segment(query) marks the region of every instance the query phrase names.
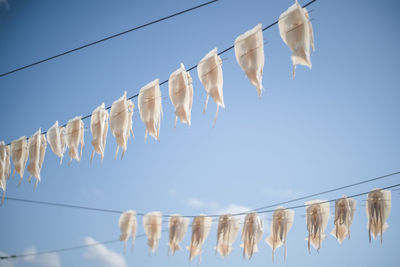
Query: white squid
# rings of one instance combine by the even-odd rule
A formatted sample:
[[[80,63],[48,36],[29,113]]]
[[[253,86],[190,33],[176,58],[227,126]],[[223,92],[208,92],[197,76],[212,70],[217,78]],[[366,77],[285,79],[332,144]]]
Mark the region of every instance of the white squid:
[[[258,25],[236,38],[234,46],[235,50],[235,54],[237,61],[242,69],[246,74],[250,82],[256,87],[259,97],[261,97],[263,89],[262,83],[263,69],[265,61],[264,54],[264,49],[262,29],[262,25],[258,23]]]
[[[301,7],[297,0],[296,2],[280,15],[278,24],[279,26],[280,35],[282,39],[292,52],[292,56],[291,57],[293,65],[293,79],[295,76],[296,65],[300,64],[301,65],[307,66],[311,69],[312,66],[310,58],[310,46],[314,50],[314,39],[312,25],[309,19],[308,13],[306,9]]]
[[[184,66],[181,62],[181,67],[170,75],[168,82],[169,90],[169,94],[171,101],[174,106],[175,110],[175,118],[174,127],[176,127],[178,117],[182,123],[186,123],[189,127],[191,124],[191,113],[193,98],[193,92],[192,79],[190,73],[186,71]]]
[[[146,214],[143,218],[143,223],[145,234],[147,235],[150,252],[155,253],[156,250],[158,246],[159,241],[161,237],[162,217],[162,213],[157,211],[153,212],[151,212]]]
[[[272,216],[272,220],[270,228],[270,233],[269,237],[265,240],[272,249],[272,261],[274,261],[274,253],[276,249],[284,245],[284,259],[286,259],[287,253],[286,242],[287,244],[287,235],[293,224],[294,218],[294,214],[295,214],[294,210],[286,209],[280,206],[275,209],[275,210]]]
[[[174,214],[169,217],[168,227],[169,233],[169,241],[168,245],[169,247],[168,254],[171,252],[173,256],[177,250],[181,250],[180,243],[183,239],[187,230],[189,222],[189,218],[185,218],[178,214]]]
[[[223,96],[223,83],[222,62],[221,58],[217,55],[217,48],[213,48],[205,57],[203,57],[200,61],[197,66],[198,76],[201,82],[204,87],[207,94],[206,100],[204,108],[203,113],[205,113],[208,103],[210,94],[214,101],[217,105],[217,109],[213,124],[215,125],[218,116],[219,106],[225,108]]]
[[[240,224],[239,218],[236,218],[229,214],[227,215],[221,215],[219,218],[217,233],[217,240],[216,251],[223,257],[225,257],[229,255],[232,250],[232,245],[236,238],[239,231],[239,222]]]
[[[106,143],[106,141],[108,130],[108,118],[109,116],[104,104],[103,102],[99,107],[98,107],[92,112],[90,128],[93,138],[91,142],[93,146],[93,150],[91,156],[91,162],[92,160],[95,152],[101,155],[101,159],[103,160]]]
[[[11,172],[10,153],[10,147],[8,144],[7,147],[3,141],[1,141],[0,144],[0,187],[3,191],[3,194],[1,203],[5,202],[4,201],[6,190],[6,186],[7,180],[10,176]]]
[[[212,218],[207,216],[203,214],[197,216],[193,219],[192,226],[192,231],[191,242],[189,246],[187,248],[189,251],[189,260],[192,261],[194,257],[199,256],[199,264],[201,261],[201,257],[202,247],[205,241],[209,234],[211,227],[212,222]]]
[[[28,141],[29,157],[29,163],[27,167],[27,169],[30,174],[28,178],[28,182],[30,182],[32,176],[36,178],[35,187],[36,188],[38,183],[41,180],[40,173],[43,163],[47,146],[47,142],[45,137],[46,136],[41,134],[41,129],[39,129],[35,134],[30,137]]]
[[[126,90],[121,98],[113,102],[110,112],[110,129],[112,134],[116,139],[117,144],[117,148],[115,154],[116,159],[120,146],[122,148],[122,152],[121,159],[122,159],[127,148],[127,142],[131,133],[133,138],[134,136],[132,128],[132,118],[134,110],[134,103],[130,100],[126,100]]]
[[[47,131],[47,140],[53,153],[57,155],[60,159],[60,165],[62,162],[64,153],[66,149],[66,144],[65,127],[61,127],[58,125],[58,121],[56,121],[54,125]]]
[[[329,203],[325,201],[319,200],[312,200],[305,203],[306,207],[306,220],[307,224],[308,236],[305,240],[308,241],[308,250],[310,253],[310,244],[318,251],[319,251],[322,242],[326,237],[324,232],[327,226],[329,218]]]
[[[77,116],[71,120],[69,120],[67,124],[65,133],[66,143],[67,148],[69,149],[70,163],[72,162],[72,158],[79,162],[81,160],[82,152],[82,151],[84,147],[84,124],[81,118],[81,116]],[[80,153],[78,153],[79,149],[79,144],[80,146]]]
[[[126,243],[131,236],[132,240],[132,246],[131,250],[133,251],[136,236],[137,226],[136,211],[131,210],[127,210],[129,211],[126,211],[120,216],[119,221],[119,226],[121,233],[120,237],[120,241],[124,241],[124,251],[126,248]]]
[[[160,126],[163,113],[162,112],[162,96],[159,85],[159,78],[147,84],[141,88],[138,98],[138,107],[141,119],[144,123],[146,127],[145,136],[145,142],[146,142],[148,134],[154,137],[158,142],[159,140]]]
[[[22,181],[26,164],[28,159],[29,153],[26,136],[23,136],[18,139],[11,142],[11,155],[14,166],[14,171],[13,176],[16,172],[20,175],[20,179],[18,185],[20,185]]]
[[[331,230],[331,235],[335,237],[338,241],[341,244],[347,235],[350,240],[350,226],[351,226],[356,208],[356,202],[354,199],[344,196],[336,201],[335,204],[335,210],[334,227],[332,231]]]
[[[369,242],[371,242],[371,235],[375,240],[379,234],[381,237],[381,244],[383,241],[383,234],[388,228],[387,220],[389,216],[391,209],[391,191],[387,190],[378,189],[374,189],[368,193],[368,198],[366,204],[366,212],[368,220],[367,225],[368,232],[369,236]]]
[[[253,253],[258,252],[258,244],[262,237],[264,225],[262,220],[261,219],[257,214],[258,213],[253,212],[246,215],[242,232],[242,238],[243,244],[241,245],[243,248],[243,257],[247,256],[249,260],[251,258],[253,254]]]

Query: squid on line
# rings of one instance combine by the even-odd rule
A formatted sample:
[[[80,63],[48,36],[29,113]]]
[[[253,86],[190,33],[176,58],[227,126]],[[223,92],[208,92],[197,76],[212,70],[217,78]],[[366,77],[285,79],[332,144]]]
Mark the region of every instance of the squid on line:
[[[280,15],[278,24],[281,38],[284,42],[289,48],[293,52],[291,57],[293,65],[293,78],[295,77],[296,65],[300,64],[301,65],[307,66],[311,69],[312,66],[310,58],[310,45],[314,51],[314,39],[312,25],[309,19],[309,15],[306,9],[301,7],[297,0],[296,2]]]
[[[287,240],[287,235],[293,224],[294,218],[294,210],[286,209],[280,206],[275,209],[275,210],[272,216],[272,220],[270,228],[270,233],[269,237],[265,240],[272,249],[272,261],[274,261],[274,253],[276,249],[284,245],[284,258],[286,261],[287,250],[286,246]]]
[[[28,145],[26,136],[23,136],[18,139],[11,142],[11,155],[14,166],[14,170],[13,175],[14,175],[16,171],[20,176],[20,179],[18,185],[20,185],[22,181],[26,164],[28,159],[29,153]]]
[[[134,137],[132,126],[132,118],[134,110],[134,104],[131,100],[127,100],[126,95],[126,90],[122,97],[112,103],[109,119],[110,121],[110,130],[112,134],[115,138],[117,143],[117,148],[115,154],[115,158],[117,157],[120,146],[122,148],[122,152],[121,159],[122,159],[127,149],[127,142],[130,136]]]
[[[189,218],[185,218],[178,214],[174,214],[169,217],[168,227],[169,233],[169,240],[168,247],[169,245],[168,254],[171,252],[173,256],[177,250],[181,250],[180,243],[183,239],[187,230],[189,222]]]
[[[335,204],[335,210],[334,227],[332,231],[331,230],[331,235],[335,237],[338,241],[341,244],[347,235],[350,240],[350,227],[353,220],[356,207],[356,202],[354,199],[344,196],[336,201]]]
[[[63,156],[65,152],[66,148],[66,142],[65,127],[61,127],[58,125],[58,121],[56,121],[54,125],[47,131],[47,140],[53,153],[60,158],[60,164],[62,164]]]
[[[306,239],[308,242],[308,250],[310,253],[310,243],[318,252],[322,242],[326,237],[324,233],[328,223],[329,217],[329,203],[325,201],[319,200],[312,200],[305,203],[306,207],[306,220],[307,224],[308,236]]]
[[[6,190],[6,186],[7,180],[10,176],[11,172],[10,155],[10,147],[9,145],[5,145],[5,141],[0,141],[0,187],[3,191],[3,194],[1,203],[1,205],[4,201]]]
[[[242,69],[245,73],[252,85],[256,87],[259,97],[261,97],[263,89],[262,83],[263,69],[265,60],[264,55],[264,47],[262,29],[262,25],[258,23],[258,25],[236,38],[234,45],[235,50],[235,54],[237,61]]]
[[[30,182],[32,176],[36,178],[35,187],[36,188],[38,183],[41,179],[40,173],[43,163],[47,146],[47,142],[45,137],[46,136],[41,134],[41,129],[39,129],[36,133],[29,138],[28,142],[29,156],[30,156],[29,163],[27,167],[27,169],[30,174],[28,178],[28,182]]]
[[[240,246],[243,247],[243,257],[247,256],[249,260],[251,258],[253,254],[253,253],[258,252],[258,248],[257,243],[262,239],[264,225],[262,220],[261,219],[257,214],[258,213],[253,212],[246,215],[244,222],[242,233],[241,237],[243,242],[244,243]]]
[[[205,241],[209,234],[211,227],[212,222],[212,218],[207,216],[203,214],[197,216],[193,219],[192,226],[192,231],[191,242],[189,246],[187,248],[189,251],[189,260],[192,261],[194,257],[199,256],[199,264],[201,261],[201,257],[202,247]]]
[[[383,234],[388,228],[387,220],[389,216],[391,209],[391,190],[373,189],[368,194],[366,205],[366,212],[368,220],[367,225],[368,232],[369,238],[369,242],[371,242],[371,235],[375,240],[379,234],[381,237],[381,244],[383,241]]]
[[[225,108],[223,96],[223,83],[222,62],[221,58],[217,55],[217,48],[214,48],[205,56],[201,59],[197,66],[198,76],[202,84],[205,89],[207,95],[203,113],[205,113],[208,104],[209,96],[211,96],[217,105],[216,115],[213,123],[214,127],[218,116],[219,107]]]
[[[120,216],[119,221],[119,226],[121,233],[120,237],[120,241],[124,241],[124,250],[126,249],[126,245],[129,238],[131,237],[132,239],[132,246],[131,251],[133,251],[136,236],[137,226],[136,211],[131,210],[127,210],[129,211],[126,211]]]
[[[81,116],[77,116],[71,120],[69,120],[67,124],[65,133],[66,141],[66,145],[69,149],[70,163],[72,162],[72,158],[79,162],[81,160],[82,152],[82,151],[84,147],[84,124],[81,118]],[[79,148],[80,145],[80,153],[78,152]]]
[[[181,67],[171,74],[168,81],[169,91],[169,95],[172,103],[175,109],[175,120],[174,127],[176,127],[178,117],[182,123],[186,123],[189,127],[191,124],[191,113],[193,98],[193,93],[192,78],[189,72],[186,71],[184,66],[181,62]]]
[[[151,212],[144,215],[143,220],[143,224],[145,233],[147,236],[148,240],[148,244],[150,251],[150,252],[155,253],[156,250],[161,236],[162,218],[162,213],[157,211],[153,212]]]
[[[92,112],[90,128],[93,138],[91,142],[93,146],[93,149],[90,160],[92,161],[95,152],[101,155],[101,159],[103,160],[106,143],[106,141],[108,130],[108,118],[109,116],[104,104],[103,103]]]
[[[217,233],[217,239],[216,252],[217,252],[223,257],[225,257],[229,255],[232,250],[232,245],[236,238],[239,231],[239,218],[236,218],[229,214],[225,214],[227,215],[222,215],[219,217]]]

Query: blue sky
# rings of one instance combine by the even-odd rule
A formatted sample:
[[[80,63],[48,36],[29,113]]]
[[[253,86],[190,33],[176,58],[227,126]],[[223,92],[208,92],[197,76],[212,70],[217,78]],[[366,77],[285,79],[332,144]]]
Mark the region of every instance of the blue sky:
[[[207,214],[258,207],[392,172],[399,171],[400,145],[398,70],[399,17],[397,1],[338,1],[320,0],[311,6],[316,50],[310,57],[314,68],[297,67],[296,80],[292,79],[291,53],[280,38],[277,25],[264,32],[265,45],[264,96],[259,99],[255,88],[250,84],[237,63],[233,51],[223,54],[224,95],[226,108],[220,110],[216,127],[212,128],[216,105],[210,100],[206,115],[202,114],[206,94],[197,77],[196,71],[192,71],[194,94],[191,128],[179,122],[175,130],[173,108],[168,98],[163,100],[164,117],[161,123],[160,143],[151,138],[144,144],[145,129],[138,113],[134,114],[133,128],[135,139],[129,141],[124,160],[114,160],[115,141],[109,132],[104,162],[97,155],[90,166],[91,141],[90,132],[85,132],[85,148],[82,161],[68,166],[66,159],[60,167],[59,159],[48,149],[41,174],[42,180],[35,191],[25,176],[21,187],[17,188],[18,177],[8,180],[7,196],[121,210],[133,209],[139,212],[160,211],[164,213]],[[156,78],[164,80],[183,63],[188,69],[216,46],[221,50],[232,45],[236,37],[260,23],[265,26],[275,21],[294,1],[290,0],[222,0],[217,3],[34,67],[0,78],[0,110],[1,140],[8,142],[23,135],[30,136],[40,127],[45,131],[57,120],[62,124],[76,116],[88,114],[104,101],[107,106],[127,91],[130,96],[136,94],[140,88]],[[0,4],[0,69],[1,73],[190,7],[197,5],[200,1],[11,1]],[[10,254],[54,249],[119,238],[118,215],[5,201],[0,210],[0,252]],[[368,243],[364,197],[359,198],[351,238],[340,245],[330,235],[323,243],[318,255],[314,250],[309,256],[304,239],[307,234],[303,209],[297,210],[293,227],[288,236],[288,256],[285,266],[302,266],[375,265],[397,266],[400,259],[398,244],[400,217],[398,210],[400,196],[398,191],[392,194],[392,210],[382,246],[379,242]],[[150,257],[145,239],[137,239],[134,254],[123,254],[123,243],[12,261],[4,266],[187,266],[188,252],[179,252],[173,257],[167,257],[167,235],[163,233],[158,252]],[[228,259],[222,259],[214,252],[216,229],[214,225],[204,247],[201,266],[264,266],[271,263],[271,250],[264,241],[269,231],[267,226],[257,254],[249,261],[243,260],[238,238]],[[320,199],[331,199],[397,183],[399,176],[323,196]],[[276,266],[283,266],[283,249],[276,252]],[[191,236],[187,233],[182,245],[187,246]],[[331,216],[326,233],[334,227]],[[165,96],[168,91],[165,85],[160,89]],[[140,224],[138,234],[144,232]],[[269,224],[270,215],[264,219]]]

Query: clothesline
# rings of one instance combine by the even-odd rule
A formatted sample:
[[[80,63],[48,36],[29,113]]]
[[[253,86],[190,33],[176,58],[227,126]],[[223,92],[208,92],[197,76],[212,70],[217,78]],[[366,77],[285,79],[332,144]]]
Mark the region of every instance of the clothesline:
[[[262,211],[266,210],[270,213],[271,212],[270,208],[272,208],[286,204],[293,203],[302,200],[304,200],[330,193],[342,190],[348,188],[355,187],[363,184],[367,184],[372,182],[389,178],[400,174],[400,171],[394,172],[372,178],[368,179],[362,180],[358,182],[342,186],[333,188],[323,191],[307,195],[297,198],[289,200],[282,202],[275,203],[265,206],[253,209],[246,211],[246,214],[257,211]],[[99,208],[77,205],[44,201],[40,201],[36,200],[26,199],[11,197],[6,196],[5,199],[13,201],[44,205],[60,207],[69,208],[80,209],[101,212],[117,214],[121,214],[124,212],[121,210],[111,209]],[[192,218],[197,215],[182,215],[182,217]],[[144,211],[135,213],[139,216],[143,216],[145,215]],[[172,215],[164,214],[163,217],[168,218]],[[222,214],[217,214],[212,217],[218,217]]]
[[[278,18],[278,20],[263,28],[262,27],[262,31],[265,31],[274,26],[278,24],[279,20]],[[234,45],[231,46],[225,49],[220,52],[218,52],[218,56],[219,56],[233,49]],[[302,6],[302,8],[305,8],[311,5],[317,1],[318,0],[312,0]],[[127,98],[127,100],[131,100],[138,97],[140,93],[137,93]],[[187,73],[197,68],[197,64],[187,69]],[[167,79],[159,83],[160,87],[161,86],[168,83],[169,79]],[[92,114],[87,114],[80,119],[85,120],[92,116]],[[111,109],[111,106],[108,106],[104,109],[108,110]],[[62,125],[60,127],[64,127],[68,124],[66,123]],[[293,30],[302,25],[297,25]],[[215,1],[216,0],[205,3],[207,4]],[[42,133],[44,135],[48,132],[46,131]],[[10,142],[5,145],[9,145],[12,143]],[[311,13],[311,11],[308,12]]]

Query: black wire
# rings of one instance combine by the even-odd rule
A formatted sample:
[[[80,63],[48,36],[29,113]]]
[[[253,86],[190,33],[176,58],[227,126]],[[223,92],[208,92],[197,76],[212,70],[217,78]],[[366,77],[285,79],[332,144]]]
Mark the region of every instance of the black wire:
[[[116,240],[112,240],[85,245],[83,245],[72,247],[53,250],[43,251],[35,253],[4,256],[0,256],[0,260],[13,259],[17,258],[43,254],[61,252],[79,249],[97,245],[111,243],[115,243],[121,241],[118,239]],[[346,197],[351,198],[362,196],[368,194],[370,191],[366,192],[364,192],[348,196]],[[295,209],[307,207],[307,205],[303,204],[305,205],[299,205],[286,208],[284,209]],[[388,187],[383,187],[382,190],[385,190],[393,188],[398,187],[400,186],[400,184],[394,184],[396,185],[386,186]],[[320,204],[334,202],[340,199],[341,198],[336,198],[338,199],[333,199],[325,201],[322,201],[317,204]],[[274,210],[266,210],[258,212],[259,214],[264,213],[270,213],[276,211]],[[232,214],[232,216],[236,216],[245,215],[248,213],[235,213],[237,214]],[[145,236],[147,235],[144,234],[136,236],[136,238],[140,238]],[[166,228],[161,232],[167,232]],[[212,216],[207,216],[210,217]]]
[[[97,242],[92,244],[82,245],[65,248],[51,250],[36,252],[37,253],[20,254],[16,254],[8,256],[0,256],[0,260],[13,259],[17,258],[33,256],[45,254],[55,253],[68,251],[80,249],[99,245],[114,243],[121,242],[120,239],[113,239],[115,240],[110,240],[101,242]],[[140,235],[137,235],[136,238],[146,237],[145,233]]]
[[[142,25],[135,27],[119,33],[115,34],[99,40],[89,43],[73,49],[60,53],[56,55],[33,63],[10,71],[2,74],[0,74],[0,77],[3,77],[13,73],[45,62],[54,59],[68,54],[82,49],[108,40],[128,33],[151,25],[171,18],[197,9],[219,1],[220,0],[213,0],[208,2],[207,2],[197,6],[181,11],[165,17],[158,19]]]
[[[231,46],[225,49],[218,53],[218,55],[221,55],[225,53],[234,48],[234,45]],[[264,31],[274,26],[275,25],[279,22],[279,18],[278,20],[271,24],[263,28],[262,31]],[[312,4],[318,0],[313,0],[303,5],[303,9],[304,8]],[[197,64],[187,69],[188,72],[193,70],[197,68]],[[82,120],[90,118],[92,115],[93,114],[89,114],[81,118]],[[139,96],[139,93],[136,94],[128,98],[128,100],[130,100]],[[167,79],[158,84],[161,85],[168,83],[169,79]],[[108,110],[112,107],[110,106],[109,106],[104,109]],[[64,127],[68,124],[65,124],[60,127]],[[46,131],[41,134],[45,134],[48,132]],[[10,145],[10,143],[6,144],[9,145]],[[0,76],[1,78],[1,74]]]
[[[335,188],[317,193],[309,195],[283,202],[273,204],[255,209],[248,211],[235,214],[231,214],[234,216],[243,215],[256,211],[260,211],[260,213],[264,212],[263,210],[285,204],[317,196],[328,193],[363,184],[400,174],[400,171],[395,172],[381,176],[362,181],[348,185]],[[109,209],[95,208],[91,207],[74,205],[59,203],[33,200],[10,197],[5,196],[5,199],[23,202],[53,206],[57,206],[61,207],[81,209],[95,211],[105,212],[117,214],[122,214],[124,211]],[[182,215],[182,217],[193,218],[199,215]],[[216,214],[214,215],[206,215],[212,217],[218,217],[222,214]],[[146,213],[135,213],[139,216],[144,216]],[[164,214],[163,217],[169,217],[172,215]]]

